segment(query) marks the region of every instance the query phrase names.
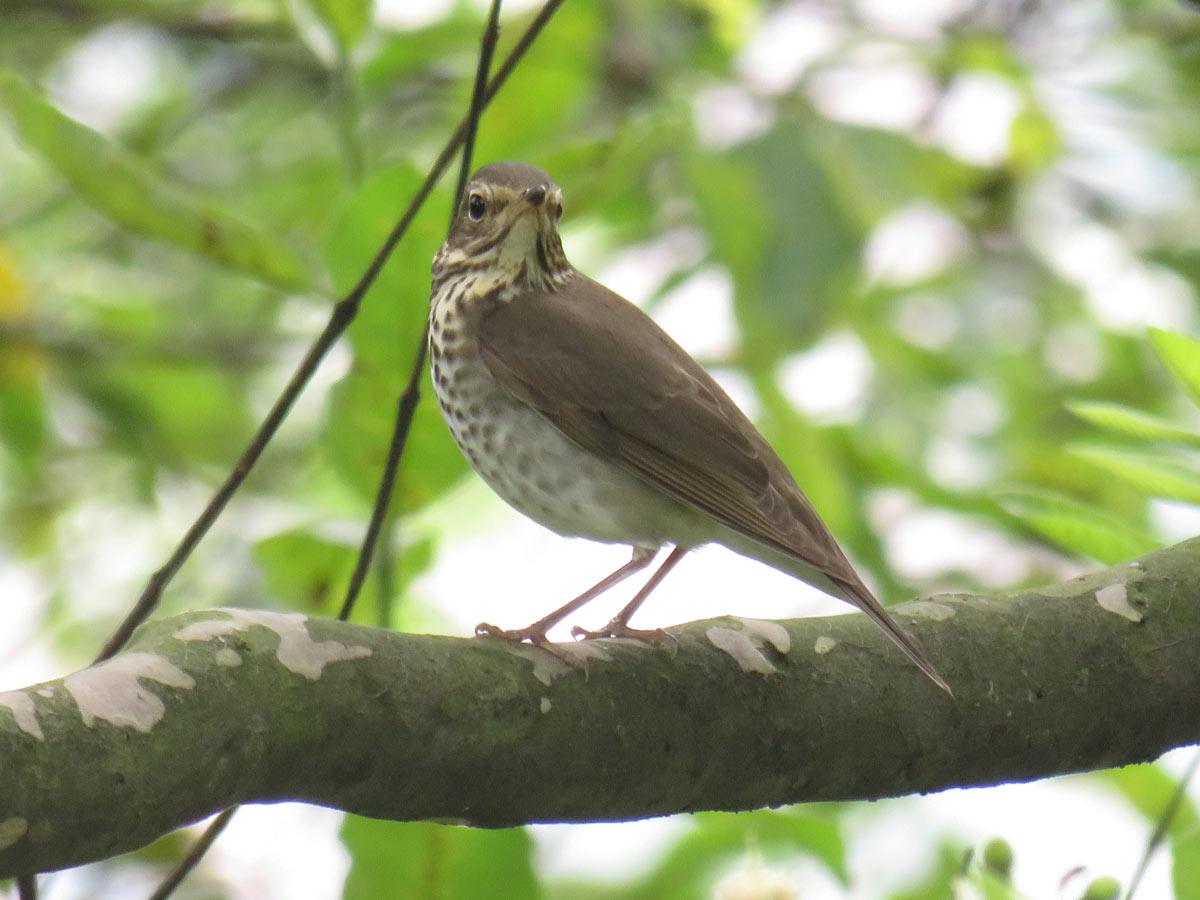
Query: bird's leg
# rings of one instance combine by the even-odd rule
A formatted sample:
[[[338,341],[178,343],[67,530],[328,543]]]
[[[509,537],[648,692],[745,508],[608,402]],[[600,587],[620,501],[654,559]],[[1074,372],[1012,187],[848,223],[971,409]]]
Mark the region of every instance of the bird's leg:
[[[631,638],[657,644],[665,642],[669,636],[661,629],[645,630],[635,629],[628,626],[627,622],[649,595],[690,549],[676,546],[647,582],[628,604],[601,629],[596,631],[589,631],[577,626],[572,629],[573,636],[588,639],[608,637],[618,637]]]
[[[486,623],[481,623],[475,627],[476,636],[486,636],[516,642],[527,640],[536,645],[546,645],[550,643],[546,634],[549,629],[566,617],[612,587],[649,565],[657,553],[657,548],[634,547],[631,560],[627,563],[563,606],[523,629],[505,630]]]

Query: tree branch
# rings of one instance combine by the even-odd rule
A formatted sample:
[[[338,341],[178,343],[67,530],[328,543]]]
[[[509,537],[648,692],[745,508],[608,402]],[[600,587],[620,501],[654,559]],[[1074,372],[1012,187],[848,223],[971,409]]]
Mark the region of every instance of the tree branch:
[[[1142,761],[1200,737],[1200,538],[1064,584],[998,597],[943,595],[894,607],[956,689],[949,699],[910,665],[861,614],[767,623],[727,618],[673,628],[676,645],[659,648],[619,640],[567,647],[592,656],[582,671],[542,651],[487,640],[404,634],[290,613],[244,610],[197,611],[151,623],[114,659],[45,684],[0,695],[0,878],[75,865],[139,847],[168,831],[237,803],[302,800],[386,819],[452,818],[488,827],[536,821],[622,820],[700,809],[736,810],[803,801],[861,799],[1033,778]]]

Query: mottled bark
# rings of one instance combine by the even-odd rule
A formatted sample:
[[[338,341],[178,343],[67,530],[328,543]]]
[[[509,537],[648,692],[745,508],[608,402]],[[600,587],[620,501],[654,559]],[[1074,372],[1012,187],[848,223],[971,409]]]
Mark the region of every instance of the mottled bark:
[[[610,640],[593,646],[585,669],[569,668],[543,651],[489,641],[397,633],[294,614],[239,610],[198,611],[149,624],[116,659],[65,678],[0,696],[0,877],[71,866],[126,851],[231,804],[295,799],[390,819],[453,819],[490,826],[537,821],[620,820],[702,809],[735,810],[813,800],[867,798],[1018,780],[1142,761],[1200,737],[1200,538],[1064,584],[998,597],[943,595],[893,608],[955,689],[950,699],[918,671],[861,615],[767,623],[735,618],[692,623],[671,631],[677,642],[660,648]]]

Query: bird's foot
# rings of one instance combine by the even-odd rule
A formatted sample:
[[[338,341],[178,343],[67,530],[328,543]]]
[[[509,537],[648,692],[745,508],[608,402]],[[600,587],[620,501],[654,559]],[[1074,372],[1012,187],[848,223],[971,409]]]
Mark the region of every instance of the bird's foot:
[[[517,644],[527,642],[552,655],[569,667],[586,671],[589,657],[595,655],[604,656],[602,651],[585,652],[584,646],[571,643],[556,643],[547,638],[545,626],[540,627],[536,624],[522,629],[505,630],[487,623],[481,623],[474,628],[477,637],[493,638]]]
[[[498,639],[514,643],[519,643],[527,641],[537,646],[544,646],[551,643],[547,636],[545,628],[540,628],[535,625],[520,629],[505,630],[488,623],[480,623],[475,628],[475,636],[480,637],[486,637]]]
[[[590,631],[579,626],[572,627],[572,635],[578,639],[587,640],[605,638],[628,638],[656,645],[662,645],[674,639],[662,628],[647,630],[632,628],[622,621],[615,619],[597,631]]]

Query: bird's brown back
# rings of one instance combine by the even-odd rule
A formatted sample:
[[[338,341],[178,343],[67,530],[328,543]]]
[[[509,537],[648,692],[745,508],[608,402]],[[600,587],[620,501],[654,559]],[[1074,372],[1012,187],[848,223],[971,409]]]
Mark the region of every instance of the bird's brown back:
[[[624,467],[671,496],[705,512],[728,527],[770,547],[805,560],[838,581],[860,585],[859,579],[781,459],[714,379],[638,307],[593,280],[577,273],[564,290],[529,292],[483,309],[479,332],[480,352],[490,372],[509,393],[539,410],[556,427],[581,446]]]

